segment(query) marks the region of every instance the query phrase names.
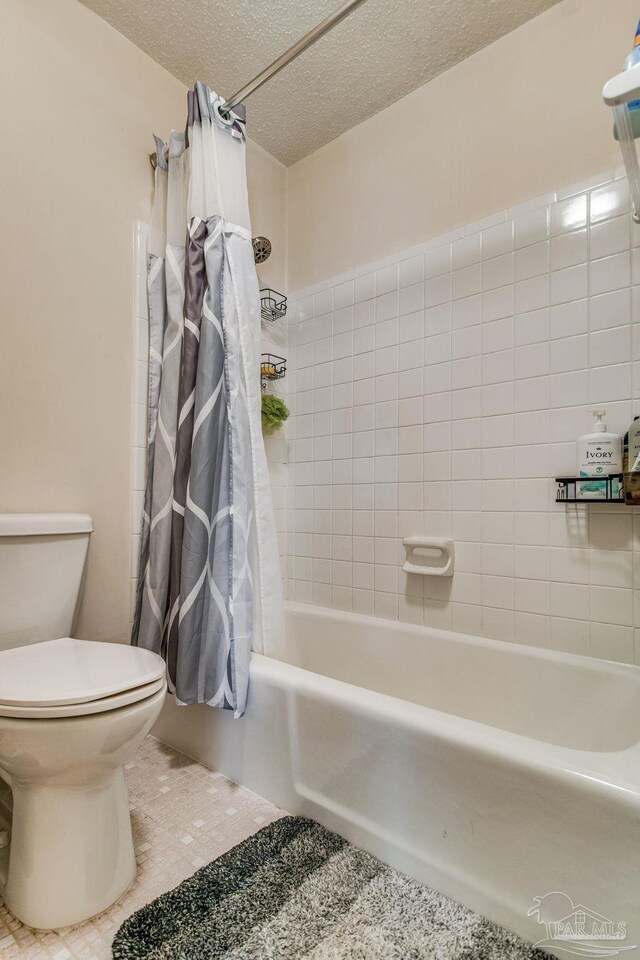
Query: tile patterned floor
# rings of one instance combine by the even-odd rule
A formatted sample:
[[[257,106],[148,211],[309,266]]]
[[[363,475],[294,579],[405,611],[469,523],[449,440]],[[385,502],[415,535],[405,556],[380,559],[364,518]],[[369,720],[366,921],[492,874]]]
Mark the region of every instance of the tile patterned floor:
[[[0,960],[108,960],[112,938],[125,918],[161,893],[175,886],[201,866],[216,858],[266,824],[282,816],[282,810],[149,736],[127,767],[127,771],[138,872],[132,888],[110,910],[85,924],[54,933],[40,933],[27,929],[12,917],[0,901]]]

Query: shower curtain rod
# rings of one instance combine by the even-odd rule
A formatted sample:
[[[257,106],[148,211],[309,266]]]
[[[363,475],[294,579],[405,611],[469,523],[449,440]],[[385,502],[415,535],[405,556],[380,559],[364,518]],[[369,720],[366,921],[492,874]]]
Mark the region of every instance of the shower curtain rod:
[[[350,14],[366,0],[348,0],[333,13],[306,34],[252,80],[230,97],[220,108],[220,112],[227,113],[257,90]],[[157,158],[154,152],[150,157],[153,168],[157,165]]]
[[[221,107],[221,111],[228,112],[261,87],[267,81],[290,63],[346,17],[354,10],[364,2],[364,0],[347,0],[332,14],[311,30],[270,65],[236,93]]]

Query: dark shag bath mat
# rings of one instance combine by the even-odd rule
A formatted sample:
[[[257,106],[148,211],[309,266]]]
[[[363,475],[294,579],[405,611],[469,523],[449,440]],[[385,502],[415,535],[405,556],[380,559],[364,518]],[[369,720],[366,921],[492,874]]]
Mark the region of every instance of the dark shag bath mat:
[[[113,960],[340,960],[549,960],[548,956],[487,920],[391,868],[312,821],[298,817],[286,817],[272,823],[130,917],[119,930],[113,944]]]

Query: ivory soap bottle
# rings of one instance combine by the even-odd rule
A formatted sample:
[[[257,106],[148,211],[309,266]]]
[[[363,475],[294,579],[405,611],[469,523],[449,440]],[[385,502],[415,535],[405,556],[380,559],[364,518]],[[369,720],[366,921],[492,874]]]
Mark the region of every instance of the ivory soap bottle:
[[[592,432],[579,438],[577,445],[577,466],[578,476],[586,478],[584,482],[577,483],[576,497],[583,499],[606,499],[608,475],[622,473],[622,441],[619,435],[608,432],[606,423],[604,422],[605,410],[593,410],[594,421]],[[617,497],[619,490],[619,482],[615,480],[612,484],[612,495]]]

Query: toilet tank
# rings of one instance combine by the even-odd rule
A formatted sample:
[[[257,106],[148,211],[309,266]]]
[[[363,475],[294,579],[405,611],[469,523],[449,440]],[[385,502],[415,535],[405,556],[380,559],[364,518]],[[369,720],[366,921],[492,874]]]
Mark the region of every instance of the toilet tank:
[[[0,650],[69,636],[73,628],[80,594],[89,539],[93,526],[91,517],[84,514],[50,514],[0,514]]]

